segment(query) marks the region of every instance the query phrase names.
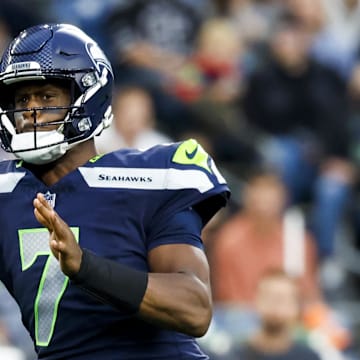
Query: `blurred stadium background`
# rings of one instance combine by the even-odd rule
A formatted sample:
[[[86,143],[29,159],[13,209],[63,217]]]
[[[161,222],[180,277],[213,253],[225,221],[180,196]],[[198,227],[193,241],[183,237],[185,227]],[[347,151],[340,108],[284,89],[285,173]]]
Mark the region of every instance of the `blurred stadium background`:
[[[193,137],[210,153],[227,179],[233,191],[231,204],[208,225],[203,234],[211,268],[214,299],[214,318],[207,335],[199,341],[212,359],[238,359],[235,349],[252,337],[260,325],[256,305],[256,286],[263,273],[274,268],[281,269],[298,280],[303,307],[294,333],[299,340],[315,350],[323,360],[341,359],[360,360],[360,221],[359,188],[360,138],[360,2],[356,0],[44,0],[0,0],[0,53],[22,28],[45,22],[66,22],[79,26],[98,41],[113,64],[116,82],[114,101],[115,120],[111,128],[96,140],[99,151],[103,152],[122,147],[146,148],[156,144]],[[0,359],[33,359],[32,346],[20,323],[20,315],[5,289],[0,290]],[[10,155],[0,151],[1,161]]]

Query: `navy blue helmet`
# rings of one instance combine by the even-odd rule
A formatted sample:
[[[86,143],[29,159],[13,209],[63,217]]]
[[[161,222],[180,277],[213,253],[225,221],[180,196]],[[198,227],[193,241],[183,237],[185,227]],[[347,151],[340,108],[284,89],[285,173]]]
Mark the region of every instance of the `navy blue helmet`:
[[[96,135],[100,134],[102,130],[110,125],[113,116],[111,106],[113,82],[113,74],[111,65],[103,52],[96,42],[78,28],[72,25],[64,24],[44,24],[29,28],[21,32],[11,43],[5,51],[0,66],[0,132],[1,146],[8,152],[14,153],[18,157],[35,164],[41,164],[53,161],[60,157],[71,147]],[[16,113],[20,111],[33,111],[36,120],[36,111],[56,111],[56,108],[37,108],[14,110],[14,90],[19,82],[42,80],[68,82],[72,100],[65,117],[56,121],[57,129],[52,131],[38,131],[36,122],[34,119],[34,133],[18,133],[15,124]]]

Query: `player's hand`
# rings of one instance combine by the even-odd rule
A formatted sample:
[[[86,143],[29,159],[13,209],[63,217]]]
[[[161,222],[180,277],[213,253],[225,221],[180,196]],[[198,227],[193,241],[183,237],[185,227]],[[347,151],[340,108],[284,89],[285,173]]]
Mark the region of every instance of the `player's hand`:
[[[53,254],[59,262],[62,272],[69,277],[73,276],[79,272],[82,256],[82,251],[75,238],[73,233],[69,227],[49,204],[44,198],[43,194],[39,193],[33,202],[34,208],[34,213],[37,220],[45,227],[49,230],[50,236],[49,242],[50,248]]]

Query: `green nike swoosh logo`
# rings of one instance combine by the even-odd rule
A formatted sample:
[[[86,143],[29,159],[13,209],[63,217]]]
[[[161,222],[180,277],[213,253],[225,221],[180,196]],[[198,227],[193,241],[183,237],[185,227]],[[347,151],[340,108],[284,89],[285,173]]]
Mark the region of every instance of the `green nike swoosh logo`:
[[[196,147],[192,152],[188,152],[188,150],[185,150],[185,153],[188,158],[189,160],[190,158],[190,160],[194,158],[197,152],[198,148],[198,146],[196,146]]]
[[[186,165],[195,165],[200,167],[206,170],[211,173],[212,171],[210,167],[208,162],[209,156],[199,143],[193,139],[189,139],[180,144],[173,156],[172,161],[179,164]]]

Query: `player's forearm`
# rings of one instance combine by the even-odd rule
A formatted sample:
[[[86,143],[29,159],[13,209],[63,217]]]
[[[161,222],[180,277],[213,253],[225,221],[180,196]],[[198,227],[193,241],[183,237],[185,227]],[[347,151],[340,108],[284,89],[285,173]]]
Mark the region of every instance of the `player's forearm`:
[[[101,257],[85,249],[82,249],[82,258],[79,272],[71,277],[72,283],[76,285],[94,297],[103,302],[120,309],[125,309],[132,313],[137,313],[147,288],[148,274],[144,272],[133,269],[106,258]]]
[[[196,337],[204,335],[208,328],[211,318],[212,309],[211,302],[211,295],[208,286],[201,281],[194,275],[183,273],[173,273],[169,274],[151,273],[149,275],[147,289],[140,306],[139,315],[148,321]]]
[[[120,309],[126,309],[150,322],[194,336],[200,336],[205,333],[209,325],[211,317],[211,297],[209,287],[196,276],[186,273],[147,273],[135,270],[108,259],[97,256],[87,250],[83,249],[83,253],[80,271],[71,278],[74,283],[101,301],[108,303]]]

